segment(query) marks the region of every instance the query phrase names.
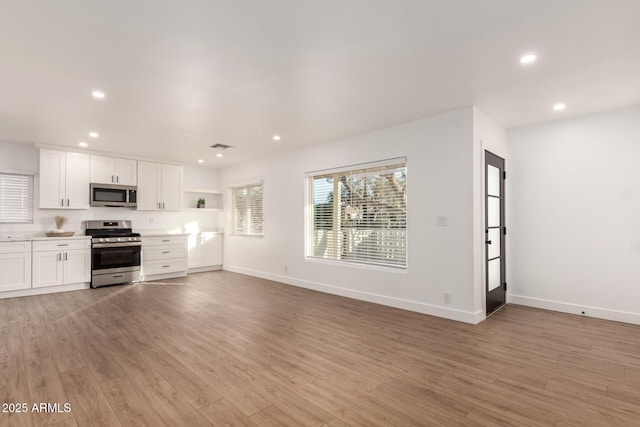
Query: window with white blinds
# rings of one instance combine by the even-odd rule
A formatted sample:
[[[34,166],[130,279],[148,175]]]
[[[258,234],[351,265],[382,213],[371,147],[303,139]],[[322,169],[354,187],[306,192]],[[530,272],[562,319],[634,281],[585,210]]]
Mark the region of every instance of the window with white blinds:
[[[231,234],[240,235],[263,236],[263,184],[253,184],[240,187],[235,187],[231,188]]]
[[[307,212],[306,257],[405,269],[407,264],[407,171],[405,158],[395,160],[355,166],[338,170],[314,172],[307,175],[308,185]]]
[[[32,175],[0,173],[0,223],[33,223],[33,191],[34,185]]]

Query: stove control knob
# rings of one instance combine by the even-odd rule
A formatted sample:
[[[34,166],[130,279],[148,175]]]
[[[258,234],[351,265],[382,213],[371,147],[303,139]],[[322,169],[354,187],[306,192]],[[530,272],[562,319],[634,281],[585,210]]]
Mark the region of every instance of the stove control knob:
[[[128,241],[133,241],[133,239],[134,238],[130,237],[129,236]]]

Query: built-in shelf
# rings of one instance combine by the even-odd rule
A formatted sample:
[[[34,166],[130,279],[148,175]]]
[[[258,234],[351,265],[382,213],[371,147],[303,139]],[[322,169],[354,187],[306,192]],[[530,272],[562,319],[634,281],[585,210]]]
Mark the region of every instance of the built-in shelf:
[[[194,211],[217,212],[222,210],[223,202],[222,191],[213,189],[195,188],[183,188],[183,202],[182,211]],[[197,208],[197,201],[201,198],[206,198],[206,208]]]

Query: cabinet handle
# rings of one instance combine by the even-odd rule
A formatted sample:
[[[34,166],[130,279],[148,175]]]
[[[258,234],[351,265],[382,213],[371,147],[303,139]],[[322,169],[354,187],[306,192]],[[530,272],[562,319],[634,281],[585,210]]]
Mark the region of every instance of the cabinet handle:
[[[162,203],[158,202],[158,209],[161,209],[161,204]]]
[[[124,275],[122,274],[118,274],[120,275],[114,275],[111,277],[116,278],[124,277]]]
[[[162,209],[165,209],[165,204],[166,203],[162,202]]]
[[[68,259],[68,254],[66,251],[64,254],[64,260],[67,261]]]
[[[64,199],[61,199],[61,206],[64,207]]]
[[[112,174],[111,180],[113,184],[114,182],[114,176]]]
[[[57,261],[62,261],[62,257],[61,255],[63,254],[59,253],[57,255]]]
[[[170,242],[170,240],[168,239],[166,240],[162,240],[163,244],[165,242]]]
[[[64,247],[69,246],[69,244],[57,244],[58,247]]]
[[[169,265],[163,265],[162,268],[168,268],[171,266]]]
[[[70,199],[67,199],[67,207],[71,206],[70,205]]]
[[[162,254],[168,254],[172,251],[163,251]]]
[[[116,183],[119,183],[119,176],[116,176]]]

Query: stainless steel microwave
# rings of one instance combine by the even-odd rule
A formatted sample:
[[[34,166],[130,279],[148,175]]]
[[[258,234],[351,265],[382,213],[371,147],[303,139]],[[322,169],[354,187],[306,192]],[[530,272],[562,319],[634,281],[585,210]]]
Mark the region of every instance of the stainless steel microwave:
[[[90,186],[90,206],[95,207],[124,207],[133,208],[137,206],[137,187],[113,184],[104,184],[92,183]]]

